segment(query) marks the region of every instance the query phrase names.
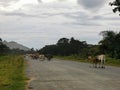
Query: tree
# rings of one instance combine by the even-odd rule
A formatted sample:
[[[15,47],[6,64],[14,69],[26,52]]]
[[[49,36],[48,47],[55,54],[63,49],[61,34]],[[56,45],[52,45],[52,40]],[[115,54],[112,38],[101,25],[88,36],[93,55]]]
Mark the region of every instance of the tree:
[[[119,12],[120,12],[120,0],[116,0],[113,2],[108,3],[112,6],[116,6],[115,7],[113,10],[114,13]],[[119,15],[120,15],[120,14],[119,13]]]
[[[0,46],[2,43],[2,39],[0,37]]]
[[[69,45],[70,47],[69,43],[69,39],[67,38],[62,38],[58,40],[57,45],[58,54],[60,55],[67,56],[65,55],[70,55],[70,50],[69,52],[70,48]]]
[[[103,40],[102,40],[99,42],[101,51],[105,53],[108,53],[113,59],[114,55],[115,50],[114,52],[115,49],[114,49],[115,35],[116,35],[115,32],[111,31],[104,31],[99,34],[103,36]]]
[[[55,45],[46,45],[46,46],[39,50],[38,53],[43,54],[48,54],[57,55],[58,53],[57,46]]]
[[[73,37],[70,39],[70,45],[72,54],[78,54],[82,52],[82,48],[83,50],[86,46],[86,42],[84,41],[75,40]]]
[[[113,32],[115,31],[104,31],[102,32],[101,33],[102,37],[103,35],[103,40],[102,40],[99,42],[100,46],[100,50],[105,53],[106,53],[113,58],[120,58],[120,32],[118,33]]]
[[[9,49],[7,46],[2,43],[2,39],[0,37],[0,55],[2,55],[8,53]]]
[[[114,42],[115,48],[115,57],[120,59],[120,31],[117,35],[116,33],[115,40],[115,44]]]
[[[62,38],[58,40],[57,45],[64,44],[68,44],[69,43],[69,39],[65,38]]]

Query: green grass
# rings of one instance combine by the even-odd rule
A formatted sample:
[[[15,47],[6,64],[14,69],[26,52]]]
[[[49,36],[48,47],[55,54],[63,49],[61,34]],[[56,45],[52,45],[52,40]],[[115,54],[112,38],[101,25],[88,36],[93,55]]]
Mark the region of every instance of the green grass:
[[[106,60],[106,63],[107,65],[116,66],[120,67],[120,59],[113,59],[108,57]]]
[[[55,56],[55,58],[63,60],[68,60],[81,62],[87,62],[87,60],[80,57],[81,56],[76,55],[72,55],[70,56]]]
[[[87,59],[80,58],[80,56],[76,55],[72,55],[70,56],[55,56],[55,58],[63,60],[68,60],[82,62],[89,63]],[[106,65],[115,66],[116,66],[120,67],[120,59],[114,59],[107,57],[106,60]]]
[[[25,90],[25,82],[26,78],[25,75],[25,70],[24,72],[25,68],[25,62],[22,56],[0,56],[0,90]]]

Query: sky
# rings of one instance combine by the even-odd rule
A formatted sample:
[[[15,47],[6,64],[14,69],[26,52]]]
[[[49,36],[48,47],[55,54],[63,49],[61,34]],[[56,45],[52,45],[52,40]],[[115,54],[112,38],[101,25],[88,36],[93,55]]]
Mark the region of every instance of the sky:
[[[65,37],[65,38],[69,38],[73,37],[78,40],[82,41],[86,41],[89,44],[98,44],[99,41],[103,39],[101,35],[99,35],[101,31],[112,30],[116,32],[120,32],[120,18],[119,13],[113,13],[112,10],[114,7],[109,6],[108,4],[113,1],[115,0],[0,0],[0,38],[7,41],[15,41],[26,46],[30,48],[34,48],[39,49],[45,46],[46,45],[56,44],[59,39]]]

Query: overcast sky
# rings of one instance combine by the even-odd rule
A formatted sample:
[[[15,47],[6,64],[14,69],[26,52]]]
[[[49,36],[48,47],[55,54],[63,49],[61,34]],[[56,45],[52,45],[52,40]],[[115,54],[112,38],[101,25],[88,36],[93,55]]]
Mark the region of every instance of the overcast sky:
[[[110,1],[114,1],[112,0],[0,0],[0,37],[4,40],[11,41],[15,41],[29,47],[30,48],[34,47],[39,49],[45,45],[54,44],[61,38],[64,37],[69,38],[73,37],[76,39],[83,41],[87,41],[87,43],[92,44],[96,44],[103,38],[98,34],[102,31],[109,30],[120,31],[120,17],[118,13],[114,14],[112,11],[112,7],[108,5]]]

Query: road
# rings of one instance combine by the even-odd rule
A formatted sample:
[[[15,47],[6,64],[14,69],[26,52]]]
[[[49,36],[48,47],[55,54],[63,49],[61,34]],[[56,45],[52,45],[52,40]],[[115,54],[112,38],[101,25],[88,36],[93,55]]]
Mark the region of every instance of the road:
[[[46,61],[32,60],[28,57],[26,58],[28,65],[26,71],[27,76],[31,79],[27,87],[28,87],[28,90],[120,90],[120,68],[116,67],[107,66],[105,69],[97,68],[90,68],[91,64],[82,63],[78,62],[70,61],[58,60],[54,59],[51,61]]]

